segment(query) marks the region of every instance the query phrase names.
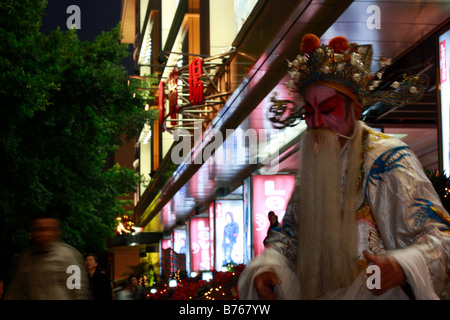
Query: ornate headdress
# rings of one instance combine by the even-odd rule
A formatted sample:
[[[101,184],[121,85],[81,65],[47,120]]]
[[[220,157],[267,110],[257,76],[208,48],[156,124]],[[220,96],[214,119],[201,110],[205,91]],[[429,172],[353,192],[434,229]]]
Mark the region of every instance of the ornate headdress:
[[[429,79],[425,75],[410,77],[404,75],[401,82],[396,81],[391,84],[392,90],[387,91],[375,90],[381,84],[382,72],[378,72],[372,76],[370,72],[372,60],[372,45],[358,45],[354,43],[349,43],[347,39],[343,37],[332,38],[328,45],[320,44],[319,38],[313,34],[306,34],[302,39],[301,48],[302,53],[293,60],[288,62],[290,69],[289,73],[292,79],[286,83],[289,89],[298,92],[302,97],[310,84],[323,83],[346,95],[363,108],[378,102],[395,107],[400,107],[418,100],[422,97],[429,85]],[[269,119],[279,125],[295,125],[295,120],[303,118],[303,110],[298,110],[286,118],[284,114],[286,110],[286,100],[279,100],[272,98],[273,105],[270,111],[275,115]],[[381,58],[378,62],[382,68],[390,64],[390,59]]]

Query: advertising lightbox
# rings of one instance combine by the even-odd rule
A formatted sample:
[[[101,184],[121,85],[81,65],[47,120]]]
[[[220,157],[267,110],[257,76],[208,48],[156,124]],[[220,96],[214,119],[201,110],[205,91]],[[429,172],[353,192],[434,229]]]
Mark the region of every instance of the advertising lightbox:
[[[450,80],[449,78],[450,74],[449,70],[450,54],[449,50],[450,46],[450,30],[448,30],[439,36],[439,46],[438,50],[439,58],[439,88],[440,96],[439,94],[440,108],[440,136],[442,169],[448,176],[450,173]]]
[[[209,217],[195,217],[190,219],[189,234],[190,232],[190,259],[191,267],[190,271],[194,271],[196,272],[200,271],[211,270],[211,263],[210,238]]]
[[[244,223],[243,200],[216,200],[215,221],[215,237],[216,269],[221,271],[221,267],[232,264],[240,264],[244,262]]]
[[[264,246],[263,242],[266,236],[269,227],[268,212],[273,211],[278,217],[278,221],[281,222],[283,218],[295,184],[295,175],[256,175],[252,177],[252,201],[253,247],[254,251],[253,256],[257,256],[264,251]]]
[[[172,233],[173,249],[176,253],[181,254],[186,254],[187,252],[186,230],[184,229],[174,229]]]

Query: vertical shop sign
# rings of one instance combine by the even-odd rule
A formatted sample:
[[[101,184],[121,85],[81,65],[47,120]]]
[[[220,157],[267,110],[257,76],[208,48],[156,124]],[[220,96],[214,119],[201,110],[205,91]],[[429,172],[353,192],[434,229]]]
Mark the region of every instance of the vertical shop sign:
[[[203,86],[203,82],[200,80],[203,75],[203,58],[194,58],[189,67],[189,101],[191,101],[192,105],[196,105],[203,104],[204,102]]]
[[[165,82],[161,81],[160,80],[158,91],[158,101],[159,119],[159,123],[162,124],[165,116]]]
[[[269,227],[268,212],[273,210],[278,217],[278,221],[282,222],[285,212],[295,184],[295,175],[274,175],[268,176],[260,175],[258,176],[253,176],[252,180],[253,228],[253,234],[254,256],[257,256],[264,251],[264,246],[263,242]]]
[[[168,83],[168,87],[169,93],[168,91],[169,110],[169,114],[168,114],[171,118],[172,119],[176,119],[176,116],[178,112],[178,83],[179,73],[178,68],[175,67],[171,73],[169,74]],[[171,124],[174,125],[177,123],[175,121],[171,121]]]
[[[210,251],[210,240],[209,217],[203,218],[190,218],[190,242],[191,264],[191,271],[211,270]]]

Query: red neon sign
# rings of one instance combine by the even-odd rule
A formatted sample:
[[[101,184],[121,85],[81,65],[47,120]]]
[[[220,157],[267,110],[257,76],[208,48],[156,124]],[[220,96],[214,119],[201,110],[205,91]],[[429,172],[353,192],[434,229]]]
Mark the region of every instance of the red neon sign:
[[[169,91],[168,95],[169,105],[169,115],[172,119],[176,119],[176,115],[178,111],[178,81],[179,75],[178,68],[175,67],[171,73],[169,74],[168,83]],[[174,125],[177,123],[173,120],[170,124]]]
[[[176,125],[177,114],[180,112],[180,108],[178,104],[178,80],[184,77],[182,72],[180,76],[180,71],[176,66],[169,75],[166,83],[162,81],[159,84],[159,121],[161,125],[167,116],[171,118],[171,125]],[[189,87],[189,101],[194,105],[201,105],[205,102],[203,81],[201,79],[203,76],[203,58],[194,58],[188,67],[189,75],[188,81]],[[166,100],[165,89],[167,83],[168,91],[167,97],[169,108],[168,112],[166,112],[165,104]]]
[[[203,75],[203,58],[194,58],[189,67],[189,101],[191,101],[193,105],[198,105],[204,103],[203,82],[200,80]]]

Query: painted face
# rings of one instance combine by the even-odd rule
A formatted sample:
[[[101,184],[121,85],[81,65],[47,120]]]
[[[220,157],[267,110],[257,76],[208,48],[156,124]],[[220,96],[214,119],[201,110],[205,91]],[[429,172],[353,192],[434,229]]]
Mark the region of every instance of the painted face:
[[[340,134],[348,136],[351,135],[353,128],[353,121],[348,106],[351,101],[334,89],[324,85],[318,85],[308,88],[305,94],[305,119],[306,123],[309,128],[326,128]]]

